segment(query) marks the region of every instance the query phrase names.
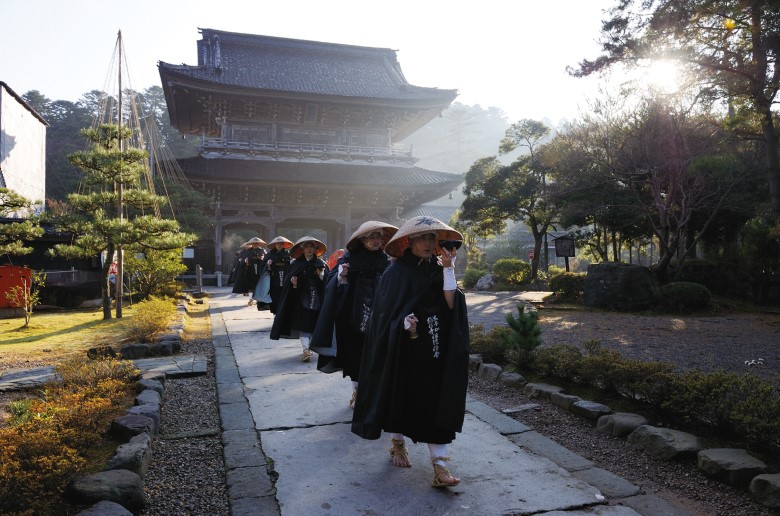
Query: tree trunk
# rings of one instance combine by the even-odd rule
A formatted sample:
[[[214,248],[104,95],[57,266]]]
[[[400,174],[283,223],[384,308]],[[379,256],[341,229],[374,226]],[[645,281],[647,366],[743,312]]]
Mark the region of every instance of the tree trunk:
[[[113,261],[114,251],[114,245],[108,245],[106,253],[106,257],[101,272],[101,293],[103,313],[103,319],[107,320],[112,318],[111,303],[111,299],[110,295],[111,291],[111,287],[109,279],[109,272]]]
[[[613,253],[613,260],[616,264],[620,261],[619,254],[619,246],[617,234],[616,230],[612,228],[611,234]]]

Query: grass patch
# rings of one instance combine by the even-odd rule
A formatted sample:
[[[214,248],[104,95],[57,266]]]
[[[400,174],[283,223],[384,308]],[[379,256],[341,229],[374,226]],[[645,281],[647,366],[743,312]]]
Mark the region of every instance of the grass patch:
[[[23,319],[0,319],[0,363],[9,364],[24,362],[52,365],[56,365],[76,355],[82,354],[92,347],[118,343],[123,340],[128,319],[133,316],[133,307],[123,308],[123,318],[103,320],[102,308],[35,313],[28,327],[23,326]]]

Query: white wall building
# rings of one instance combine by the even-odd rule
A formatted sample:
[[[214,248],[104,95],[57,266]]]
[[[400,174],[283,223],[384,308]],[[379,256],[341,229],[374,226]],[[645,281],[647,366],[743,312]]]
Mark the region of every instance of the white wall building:
[[[0,81],[0,186],[10,189],[34,202],[36,212],[44,211],[45,203],[45,188],[46,170],[45,166],[46,138],[46,121],[4,82]],[[17,213],[10,216],[25,217],[25,213]]]

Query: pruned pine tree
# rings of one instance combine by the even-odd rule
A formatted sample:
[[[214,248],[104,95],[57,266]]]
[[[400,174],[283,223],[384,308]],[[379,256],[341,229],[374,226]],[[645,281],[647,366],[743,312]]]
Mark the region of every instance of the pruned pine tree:
[[[104,319],[111,319],[111,287],[109,279],[111,264],[117,250],[121,249],[126,253],[141,253],[147,250],[166,250],[183,248],[195,239],[194,235],[182,233],[177,220],[161,218],[159,208],[167,200],[145,188],[146,152],[135,148],[120,148],[120,139],[127,140],[132,134],[132,129],[104,123],[96,128],[81,131],[93,146],[90,150],[68,154],[69,161],[83,172],[81,191],[67,195],[68,213],[63,213],[56,217],[58,229],[71,233],[73,237],[71,244],[59,244],[54,247],[54,253],[65,258],[90,257],[106,253],[101,276],[101,288]]]

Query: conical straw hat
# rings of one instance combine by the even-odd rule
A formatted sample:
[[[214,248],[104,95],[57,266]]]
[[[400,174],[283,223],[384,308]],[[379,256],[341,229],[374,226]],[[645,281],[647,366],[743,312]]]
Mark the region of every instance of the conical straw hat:
[[[290,249],[290,256],[295,259],[301,256],[303,253],[302,245],[307,242],[312,242],[316,244],[315,256],[320,256],[325,253],[326,249],[327,249],[325,244],[317,239],[311,236],[303,236],[295,242],[294,246]]]
[[[265,241],[258,237],[253,237],[253,238],[246,242],[241,245],[242,248],[245,248],[250,247],[255,245],[262,246],[266,245]]]
[[[436,218],[425,216],[419,216],[408,220],[402,225],[385,247],[385,252],[389,255],[398,258],[402,256],[405,250],[411,246],[408,238],[430,233],[435,233],[437,242],[440,240],[463,240],[462,235],[456,230]],[[440,253],[437,243],[436,252]]]
[[[382,246],[380,247],[382,250],[387,243],[395,234],[398,230],[398,228],[392,225],[378,221],[373,220],[369,220],[360,225],[355,231],[346,245],[346,249],[353,250],[359,245],[359,239],[372,233],[378,231],[382,233]]]
[[[282,243],[284,249],[288,249],[292,247],[294,245],[293,242],[282,236],[278,236],[268,242],[267,247],[271,248],[274,244],[278,243]]]
[[[333,270],[338,261],[344,254],[344,249],[338,249],[330,255],[327,261],[328,269]]]

